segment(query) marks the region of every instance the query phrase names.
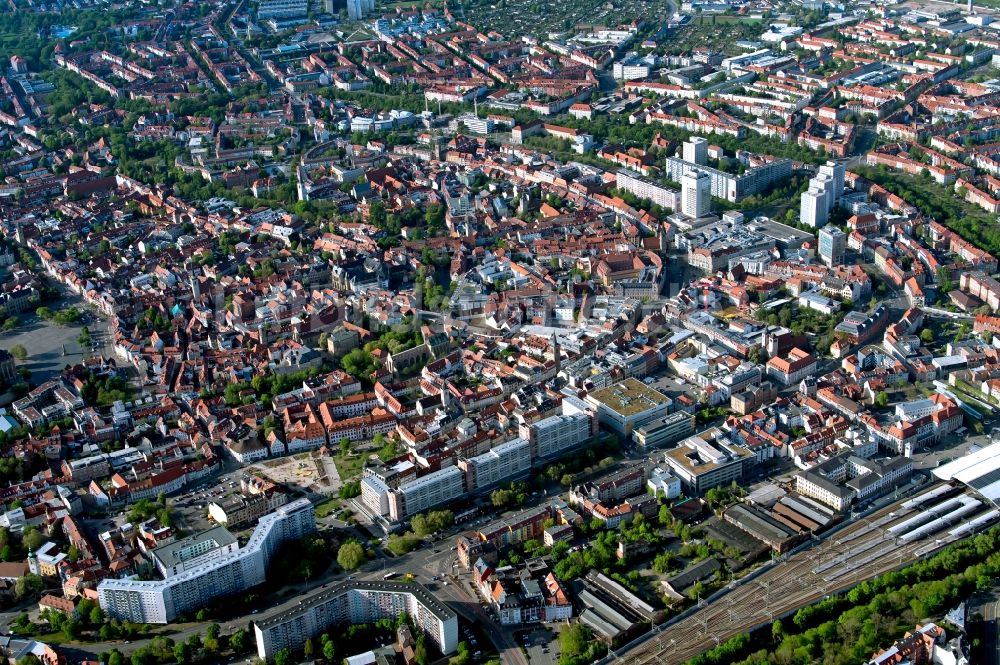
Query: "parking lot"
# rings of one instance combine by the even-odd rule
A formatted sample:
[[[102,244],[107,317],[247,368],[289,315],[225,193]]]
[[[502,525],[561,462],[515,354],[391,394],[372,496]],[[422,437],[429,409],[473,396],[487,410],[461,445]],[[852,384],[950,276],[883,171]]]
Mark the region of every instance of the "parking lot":
[[[240,479],[244,471],[236,470],[224,473],[214,478],[206,478],[191,485],[182,492],[168,497],[168,504],[175,521],[175,527],[188,534],[196,533],[217,526],[214,522],[208,519],[208,504],[226,497],[240,494]]]
[[[559,661],[559,655],[558,632],[548,628],[541,627],[518,635],[518,642],[524,646],[528,655],[529,662],[535,665],[556,665]]]
[[[680,394],[685,393],[693,396],[695,391],[694,386],[675,376],[656,376],[652,377],[647,377],[643,382],[675,400]]]

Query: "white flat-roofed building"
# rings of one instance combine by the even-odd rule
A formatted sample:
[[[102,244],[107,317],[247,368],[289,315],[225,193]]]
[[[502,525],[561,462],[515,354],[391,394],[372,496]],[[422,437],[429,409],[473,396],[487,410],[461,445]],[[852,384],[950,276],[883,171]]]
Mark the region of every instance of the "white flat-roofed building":
[[[216,559],[230,556],[239,549],[237,539],[225,528],[220,526],[157,548],[151,552],[154,563],[165,580],[185,571],[194,569]]]
[[[786,180],[792,175],[792,161],[787,159],[775,159],[749,169],[741,174],[731,174],[724,171],[676,157],[667,157],[665,167],[666,175],[675,182],[680,182],[684,174],[691,170],[708,174],[711,179],[710,194],[734,203],[765,190],[773,183]]]
[[[681,482],[679,478],[671,473],[659,467],[655,467],[650,473],[650,477],[647,481],[647,485],[650,491],[654,496],[662,493],[665,499],[670,499],[677,498],[681,492]]]
[[[696,219],[706,216],[710,212],[711,202],[711,178],[708,173],[691,170],[683,174],[681,178],[681,187],[680,212],[688,217]]]
[[[672,399],[632,377],[612,386],[589,393],[585,399],[596,411],[600,423],[612,431],[627,438],[631,436],[634,429],[651,421],[668,414],[672,406]]]
[[[805,192],[803,192],[800,198],[800,222],[804,225],[813,228],[821,227],[825,225],[828,219],[828,212],[826,208],[826,194],[820,189],[812,186]]]
[[[708,143],[706,139],[702,137],[691,137],[688,141],[684,142],[682,149],[682,154],[683,160],[697,165],[704,166],[708,164]]]
[[[262,0],[258,7],[258,19],[262,21],[267,19],[278,18],[284,18],[300,16],[306,16],[308,9],[308,0]]]
[[[254,626],[258,655],[263,660],[269,660],[281,649],[298,649],[305,640],[315,636],[332,626],[346,624],[373,623],[382,619],[395,619],[405,612],[445,656],[457,650],[458,642],[457,615],[419,583],[412,583],[384,581],[352,581],[314,591],[298,598],[296,603],[288,609],[280,609],[255,621]]]
[[[514,479],[527,473],[531,468],[531,454],[529,441],[520,437],[500,444],[483,454],[458,461],[458,466],[466,473],[466,485],[471,492]]]
[[[267,564],[277,548],[285,541],[300,538],[314,530],[315,524],[312,503],[307,499],[298,499],[261,518],[245,547],[184,570],[165,580],[145,581],[130,579],[105,579],[97,588],[101,608],[111,618],[139,623],[168,623],[180,615],[200,609],[216,598],[241,592],[264,582]]]
[[[521,436],[528,439],[531,445],[533,458],[547,458],[557,456],[567,450],[579,445],[590,438],[593,433],[593,420],[589,411],[581,412],[566,413],[565,402],[563,415],[556,415],[545,418],[529,425],[522,425],[520,429]]]
[[[451,501],[465,493],[465,477],[461,470],[456,467],[448,467],[400,485],[399,488],[389,493],[389,514],[392,521],[399,521],[426,510]]]
[[[895,410],[896,417],[904,421],[914,421],[933,414],[939,409],[939,405],[935,401],[925,398],[897,404]]]
[[[652,448],[670,444],[678,441],[688,436],[694,432],[695,419],[694,415],[682,411],[678,411],[665,417],[636,428],[633,433],[633,438],[638,446],[645,448]]]
[[[389,504],[388,495],[391,490],[391,488],[379,478],[374,476],[366,476],[360,481],[361,497],[361,503],[374,513],[381,516],[385,516],[389,514]]]
[[[616,184],[618,188],[633,194],[639,198],[648,199],[659,206],[673,210],[677,210],[679,203],[679,192],[664,186],[644,177],[637,173],[628,169],[620,169],[616,175]]]
[[[716,427],[683,440],[677,447],[666,452],[664,456],[664,460],[671,472],[678,476],[685,487],[695,493],[701,493],[713,487],[725,485],[742,478],[745,466],[753,462],[753,455],[747,450],[728,444],[723,433]]]

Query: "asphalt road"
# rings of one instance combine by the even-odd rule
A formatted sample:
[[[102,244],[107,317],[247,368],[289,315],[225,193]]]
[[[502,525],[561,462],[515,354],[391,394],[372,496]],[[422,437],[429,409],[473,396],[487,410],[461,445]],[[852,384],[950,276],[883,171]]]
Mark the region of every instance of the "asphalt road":
[[[982,607],[983,622],[981,654],[986,657],[987,662],[983,665],[1000,665],[1000,630],[998,630],[998,620],[1000,620],[1000,594],[994,589]]]

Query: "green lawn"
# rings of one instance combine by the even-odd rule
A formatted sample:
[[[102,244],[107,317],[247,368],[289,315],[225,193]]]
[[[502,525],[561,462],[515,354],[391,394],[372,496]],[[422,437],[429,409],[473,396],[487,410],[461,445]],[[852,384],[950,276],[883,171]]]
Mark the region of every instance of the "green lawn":
[[[315,516],[318,518],[323,518],[327,517],[334,512],[340,507],[340,501],[337,499],[331,498],[315,507]]]
[[[360,475],[365,459],[363,455],[353,454],[346,457],[338,454],[333,457],[334,461],[342,482],[346,482],[355,478]]]

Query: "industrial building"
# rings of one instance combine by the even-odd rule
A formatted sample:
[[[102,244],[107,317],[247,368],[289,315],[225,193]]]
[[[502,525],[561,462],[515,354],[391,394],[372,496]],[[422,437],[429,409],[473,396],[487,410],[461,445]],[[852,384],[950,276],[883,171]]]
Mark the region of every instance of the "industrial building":
[[[595,637],[605,643],[613,645],[625,642],[639,633],[647,631],[657,615],[656,609],[641,599],[617,582],[597,571],[592,570],[587,575],[577,595],[579,604],[584,608],[580,615],[580,622],[589,627],[594,633]]]

